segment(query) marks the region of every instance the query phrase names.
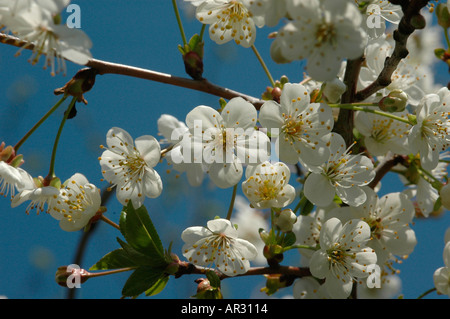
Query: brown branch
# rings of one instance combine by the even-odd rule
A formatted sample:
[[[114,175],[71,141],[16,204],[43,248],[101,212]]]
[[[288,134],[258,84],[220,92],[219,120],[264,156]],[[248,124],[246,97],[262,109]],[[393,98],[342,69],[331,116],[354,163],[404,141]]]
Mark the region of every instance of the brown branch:
[[[429,0],[391,0],[390,2],[401,6],[404,14],[397,28],[393,33],[393,37],[395,41],[395,45],[394,50],[391,56],[386,58],[383,69],[380,73],[376,80],[367,87],[356,93],[355,100],[352,102],[359,102],[365,100],[376,92],[386,87],[391,83],[393,74],[401,60],[405,58],[409,53],[407,49],[407,41],[410,35],[417,29],[421,29],[425,27],[425,18],[420,14],[420,10],[426,6]]]
[[[356,59],[347,61],[347,65],[343,81],[347,87],[347,89],[344,93],[341,98],[341,104],[349,104],[354,102],[355,98],[357,83],[361,66],[364,61],[364,56]],[[343,137],[348,147],[353,143],[354,111],[353,110],[340,109],[338,118],[333,130],[338,133]]]
[[[259,109],[262,105],[264,101],[254,97],[226,88],[213,84],[205,79],[201,80],[194,80],[187,78],[179,77],[168,74],[127,65],[114,63],[96,59],[91,59],[86,65],[86,66],[97,70],[99,75],[108,74],[117,74],[158,82],[186,88],[199,91],[227,99],[231,99],[235,97],[241,97],[254,105],[256,109]],[[6,44],[18,47],[23,47],[32,51],[35,45],[10,35],[0,33],[0,42]]]
[[[376,174],[375,177],[368,185],[370,188],[374,189],[376,186],[387,173],[394,167],[398,164],[404,163],[406,161],[405,160],[404,156],[400,155],[395,155],[378,165],[375,169]]]
[[[299,277],[311,276],[309,268],[304,267],[282,266],[276,267],[255,267],[251,268],[245,273],[240,275],[234,276],[227,276],[222,273],[218,273],[219,278],[222,280],[228,278],[240,277],[245,276],[261,275],[270,274],[276,274],[292,276]],[[211,269],[196,266],[190,263],[179,261],[179,270],[175,273],[175,277],[178,278],[184,275],[194,274],[198,274],[205,275],[208,270]]]

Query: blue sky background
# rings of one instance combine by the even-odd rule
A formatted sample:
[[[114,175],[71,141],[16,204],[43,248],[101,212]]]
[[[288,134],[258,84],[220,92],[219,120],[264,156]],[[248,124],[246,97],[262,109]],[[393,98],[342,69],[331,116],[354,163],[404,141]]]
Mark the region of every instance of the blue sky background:
[[[97,158],[102,153],[98,145],[106,143],[105,136],[109,128],[117,126],[127,130],[134,138],[147,134],[157,136],[156,120],[165,112],[182,120],[193,107],[203,104],[218,108],[218,97],[178,87],[117,75],[97,76],[93,90],[85,95],[89,105],[77,104],[78,115],[65,125],[57,155],[56,173],[63,181],[77,172],[83,173],[89,181],[100,187],[105,186]],[[113,1],[95,1],[79,0],[71,2],[81,6],[81,26],[93,41],[92,55],[97,59],[126,64],[185,77],[184,68],[177,46],[181,40],[170,0]],[[58,266],[72,264],[82,232],[68,233],[61,230],[56,220],[45,214],[25,214],[26,205],[11,210],[8,198],[0,201],[0,294],[12,298],[65,298],[67,290],[55,284],[54,275]],[[23,52],[20,57],[13,57],[18,48],[0,45],[0,139],[13,146],[59,98],[53,94],[53,90],[64,85],[81,67],[68,62],[68,75],[51,77],[48,70],[42,70],[43,60],[33,67],[27,62],[30,52]],[[165,163],[156,167],[163,178],[164,190],[161,196],[145,203],[166,247],[173,240],[175,252],[180,253],[182,229],[194,225],[204,225],[208,219],[216,215],[225,216],[232,190],[215,190],[207,180],[198,188],[190,188],[183,176],[177,180],[174,173],[167,174]],[[415,298],[433,286],[432,275],[435,270],[443,265],[444,232],[450,224],[450,215],[446,212],[439,217],[416,221],[413,227],[419,242],[413,254],[398,267],[403,283],[404,298]],[[204,77],[216,84],[258,97],[269,83],[252,51],[233,44],[219,46],[209,41],[206,33]],[[65,107],[61,107],[20,149],[26,161],[23,167],[34,176],[47,174],[54,137]],[[116,238],[121,236],[117,230],[100,222],[89,240],[81,266],[87,269],[108,252],[119,247]],[[75,292],[78,298],[118,298],[127,277],[129,273],[91,279]],[[276,65],[270,61],[268,33],[278,29],[258,29],[256,45],[275,78],[287,75],[293,83],[301,80],[303,63],[299,62],[288,65]],[[264,277],[229,279],[223,282],[225,296],[238,298],[265,297],[259,290],[264,283]],[[195,294],[195,276],[186,276],[180,279],[171,278],[166,288],[157,298],[185,298]],[[113,196],[107,206],[107,217],[118,223],[121,207]],[[187,38],[200,31],[201,24],[182,14]],[[396,177],[383,181],[382,193],[402,190]],[[449,78],[445,66],[438,64],[441,70],[436,81],[446,84]],[[298,263],[297,252],[286,253],[286,264]],[[293,289],[287,288],[276,296],[291,295]],[[434,292],[429,298],[439,298]]]

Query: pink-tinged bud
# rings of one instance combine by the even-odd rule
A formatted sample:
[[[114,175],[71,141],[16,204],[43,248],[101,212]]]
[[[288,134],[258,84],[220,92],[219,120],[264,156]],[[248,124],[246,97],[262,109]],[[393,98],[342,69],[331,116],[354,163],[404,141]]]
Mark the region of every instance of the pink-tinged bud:
[[[195,284],[196,282],[198,284],[197,289],[197,293],[194,297],[198,299],[223,299],[223,296],[219,287],[212,287],[210,281],[206,278],[200,278],[195,280]]]
[[[201,80],[204,78],[202,77],[203,71],[203,61],[201,57],[197,52],[191,51],[183,55],[183,59],[186,73],[190,76],[195,80]]]

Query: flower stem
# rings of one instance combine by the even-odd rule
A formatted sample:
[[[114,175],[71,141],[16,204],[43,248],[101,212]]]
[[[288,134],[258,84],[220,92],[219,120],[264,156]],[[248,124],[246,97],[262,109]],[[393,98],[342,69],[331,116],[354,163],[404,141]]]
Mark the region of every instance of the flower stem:
[[[120,226],[115,223],[106,217],[102,214],[101,216],[101,220],[112,226],[118,230],[120,231]]]
[[[200,38],[200,41],[203,41],[203,38],[206,27],[206,24],[202,24],[201,30],[200,32],[200,36],[199,34]]]
[[[298,244],[298,245],[287,246],[283,248],[283,252],[293,249],[301,249],[318,250],[319,248],[320,247],[315,247],[306,245],[302,245]]]
[[[123,272],[130,271],[136,269],[136,267],[125,267],[127,268],[122,268],[105,271],[96,273],[90,273],[84,277],[90,278],[103,276],[108,275],[115,274]]]
[[[237,184],[233,187],[233,191],[232,196],[229,207],[226,219],[229,220],[231,219],[232,211],[233,213],[234,204],[236,196],[237,190]]]
[[[27,139],[28,138],[32,135],[43,122],[63,103],[67,97],[68,96],[64,95],[44,116],[30,129],[14,147],[14,149],[17,154],[17,151]]]
[[[257,58],[264,70],[273,88],[274,86],[275,88],[275,81],[274,81],[272,76],[265,63],[255,46],[256,45],[252,45],[251,47]]]
[[[428,290],[421,294],[417,299],[421,299],[432,292],[436,291],[436,288],[432,288]]]
[[[77,97],[73,97],[67,109],[64,114],[64,116],[59,128],[56,136],[55,139],[53,148],[51,158],[49,173],[46,179],[50,179],[55,176],[54,169],[56,157],[56,152],[59,142],[60,137],[62,132],[62,130],[69,115],[77,99]]]
[[[172,0],[172,2],[178,25],[183,42],[183,45],[186,45],[187,43],[187,42],[183,26],[181,20],[178,8],[176,1],[177,0]]]
[[[351,110],[356,111],[361,111],[375,114],[393,119],[407,124],[412,125],[410,121],[409,120],[393,114],[377,110],[372,109],[365,107],[361,107],[364,106],[375,106],[378,104],[374,103],[356,103],[354,104],[329,104],[330,107],[334,108],[338,108]]]

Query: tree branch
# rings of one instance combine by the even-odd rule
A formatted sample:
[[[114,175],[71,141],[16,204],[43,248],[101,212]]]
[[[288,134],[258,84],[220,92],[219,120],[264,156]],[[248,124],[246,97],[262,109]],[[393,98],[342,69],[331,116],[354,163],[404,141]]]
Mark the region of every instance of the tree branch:
[[[388,86],[391,82],[392,75],[396,69],[401,60],[405,58],[409,53],[407,49],[407,41],[410,35],[417,29],[423,29],[425,26],[425,18],[420,14],[420,10],[426,6],[429,0],[391,0],[390,2],[401,6],[404,14],[397,28],[393,33],[393,37],[395,41],[395,45],[394,50],[391,56],[386,58],[383,69],[380,73],[376,80],[367,87],[356,93],[354,102],[359,102],[366,99],[379,90]]]
[[[201,80],[194,80],[186,78],[174,76],[169,74],[154,71],[127,65],[114,63],[96,59],[91,59],[86,65],[86,66],[97,70],[99,75],[108,74],[115,74],[128,76],[163,83],[186,88],[199,91],[227,99],[231,99],[235,97],[241,97],[254,105],[257,110],[265,102],[257,98],[226,88],[213,84],[205,79]],[[13,36],[0,33],[0,42],[6,44],[31,50],[34,48],[34,45]]]

